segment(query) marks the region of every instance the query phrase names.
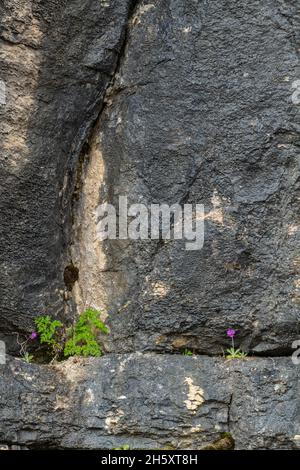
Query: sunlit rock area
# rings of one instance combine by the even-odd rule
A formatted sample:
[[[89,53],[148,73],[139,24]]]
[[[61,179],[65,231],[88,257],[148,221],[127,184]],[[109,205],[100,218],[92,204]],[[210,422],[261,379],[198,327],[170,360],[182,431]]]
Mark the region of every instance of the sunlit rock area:
[[[0,5],[0,233],[0,449],[116,449],[125,445],[133,449],[297,449],[300,445],[299,359],[300,257],[300,152],[300,9],[298,0],[50,0],[1,0]],[[117,221],[122,217],[119,201],[126,196],[129,207],[136,205],[202,205],[203,244],[197,249],[188,249],[184,238],[122,236],[121,230],[104,240],[99,237],[99,207],[104,204],[117,208]],[[92,323],[89,348],[84,349],[87,336],[71,344],[79,330],[81,314],[87,311],[88,323],[98,311],[100,323]],[[47,343],[37,319],[47,317],[57,322]],[[172,231],[177,226],[171,218]]]

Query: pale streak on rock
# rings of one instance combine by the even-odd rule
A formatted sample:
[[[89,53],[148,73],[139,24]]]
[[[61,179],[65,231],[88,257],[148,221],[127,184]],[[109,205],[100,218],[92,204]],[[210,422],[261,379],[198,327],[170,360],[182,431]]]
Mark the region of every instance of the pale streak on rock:
[[[188,410],[194,412],[205,402],[203,389],[196,385],[195,386],[193,379],[189,377],[185,377],[185,382],[188,386],[188,399],[184,401]]]

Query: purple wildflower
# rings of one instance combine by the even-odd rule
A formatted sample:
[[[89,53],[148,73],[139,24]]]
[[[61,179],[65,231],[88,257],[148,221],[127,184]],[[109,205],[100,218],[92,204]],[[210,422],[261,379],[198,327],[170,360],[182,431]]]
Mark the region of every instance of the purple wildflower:
[[[236,330],[230,328],[230,329],[227,330],[227,336],[231,338],[233,338],[235,336],[236,332]]]
[[[37,338],[38,334],[36,332],[32,332],[29,337],[30,340],[35,340]]]

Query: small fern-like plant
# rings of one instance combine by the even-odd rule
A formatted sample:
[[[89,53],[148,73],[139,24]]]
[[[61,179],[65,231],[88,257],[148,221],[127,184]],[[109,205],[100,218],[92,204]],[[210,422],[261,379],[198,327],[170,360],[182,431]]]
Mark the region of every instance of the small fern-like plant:
[[[35,318],[34,322],[36,326],[37,331],[39,335],[39,340],[41,344],[45,344],[49,349],[51,354],[55,357],[60,354],[63,348],[62,344],[59,340],[58,330],[64,326],[59,320],[52,320],[50,316],[46,315],[47,316],[42,316]]]
[[[101,347],[97,339],[97,334],[100,330],[104,333],[108,333],[109,331],[106,325],[99,319],[100,312],[94,309],[90,308],[81,314],[78,320],[71,331],[71,336],[65,344],[64,351],[64,356],[67,357],[76,355],[81,356],[102,356],[102,351]]]

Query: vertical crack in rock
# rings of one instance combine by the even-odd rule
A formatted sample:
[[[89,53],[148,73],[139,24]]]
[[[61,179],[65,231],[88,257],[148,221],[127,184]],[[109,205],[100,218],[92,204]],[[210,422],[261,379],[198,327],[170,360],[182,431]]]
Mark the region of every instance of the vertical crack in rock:
[[[233,393],[231,393],[229,401],[227,407],[228,407],[227,416],[227,425],[228,431],[230,434],[231,424],[231,409],[233,398]]]
[[[276,26],[286,32],[292,43],[295,49],[296,54],[299,56],[300,54],[299,44],[299,40],[297,36],[297,31],[299,35],[299,31],[297,29],[297,19],[299,19],[299,8],[295,3],[295,6],[291,5],[291,11],[287,13],[283,10],[288,5],[284,5],[284,1],[283,4],[278,6],[278,11],[280,18],[274,15],[274,22]]]
[[[64,296],[69,297],[70,293],[64,284],[64,270],[73,262],[68,251],[72,226],[72,194],[80,189],[76,175],[76,168],[85,167],[79,156],[88,154],[86,144],[104,104],[104,95],[116,72],[126,39],[126,22],[137,2],[129,0],[103,2],[99,0],[86,0],[71,2],[64,0],[53,0],[47,4],[30,0],[11,0],[0,4],[1,28],[0,45],[1,49],[0,78],[6,85],[6,104],[0,106],[1,124],[1,191],[0,208],[2,220],[1,232],[7,248],[1,255],[0,299],[1,339],[6,340],[9,352],[18,353],[18,346],[13,338],[15,330],[25,335],[32,330],[34,316],[47,313],[60,317],[72,315],[65,307]]]
[[[196,6],[192,16],[182,3],[167,6],[160,3],[140,16],[132,33],[132,46],[122,69],[121,83],[124,89],[131,91],[136,83],[144,83],[146,76],[149,85],[136,89],[135,93],[118,95],[103,128],[104,136],[102,146],[105,163],[112,175],[114,195],[129,193],[133,202],[203,202],[206,208],[205,243],[203,250],[187,254],[180,243],[128,243],[123,249],[111,244],[115,265],[127,275],[128,286],[122,314],[113,316],[112,320],[117,339],[116,350],[141,350],[178,351],[178,346],[194,349],[199,353],[217,354],[226,344],[224,332],[228,324],[236,325],[239,330],[238,345],[257,354],[285,355],[290,351],[292,340],[298,333],[298,307],[292,278],[298,264],[297,245],[299,216],[296,206],[299,172],[296,145],[291,141],[284,142],[273,137],[276,130],[287,123],[290,130],[296,127],[297,109],[291,105],[292,83],[299,69],[294,48],[287,33],[274,27],[274,17],[278,17],[277,2],[268,3],[261,14],[255,5],[240,1],[235,11],[224,1],[217,4],[203,4]],[[254,25],[247,36],[242,34],[249,22]],[[234,35],[225,29],[228,22],[234,25]],[[143,58],[135,45],[142,43]],[[216,17],[222,33],[215,29]],[[218,48],[211,47],[211,37]],[[289,14],[295,8],[286,6]],[[164,67],[154,67],[159,63],[164,63]]]
[[[110,0],[47,1],[11,0],[0,3],[1,80],[6,84],[7,102],[1,109],[1,228],[7,248],[1,255],[0,325],[2,334],[31,331],[33,317],[50,309],[52,315],[61,315],[63,290],[68,317],[90,305],[105,311],[111,309],[112,342],[106,348],[118,353],[99,358],[74,358],[49,367],[9,358],[1,365],[0,400],[1,415],[0,448],[113,448],[126,444],[133,448],[195,448],[212,441],[206,448],[233,447],[232,432],[237,449],[292,449],[300,447],[299,406],[299,368],[288,357],[260,358],[254,356],[287,355],[299,333],[300,275],[299,240],[299,110],[291,98],[295,81],[299,79],[299,27],[298,0],[258,2],[240,0],[232,6],[227,0],[212,2]],[[120,195],[128,194],[132,203],[205,203],[207,210],[207,228],[204,250],[187,254],[180,243],[113,241],[98,243],[96,229],[96,207],[103,201],[115,203]],[[237,328],[236,346],[251,353],[246,360],[229,362],[215,356],[228,347],[227,327]],[[197,353],[192,358],[167,352],[180,352],[187,348]],[[164,354],[140,354],[149,350]]]
[[[118,270],[107,266],[107,257],[97,241],[95,228],[96,224],[96,209],[100,201],[100,191],[105,182],[105,171],[104,162],[99,148],[102,118],[117,92],[117,80],[124,56],[126,52],[131,21],[139,5],[139,0],[130,0],[128,7],[128,14],[126,23],[123,28],[121,35],[121,42],[114,69],[103,93],[101,93],[91,119],[85,126],[85,130],[82,134],[81,142],[76,145],[76,149],[71,158],[71,163],[74,158],[78,161],[75,181],[73,185],[73,191],[68,191],[72,196],[72,216],[72,233],[68,236],[71,241],[69,253],[69,257],[76,266],[79,274],[78,281],[72,287],[73,292],[66,296],[66,309],[79,312],[91,305],[105,311],[110,298],[106,293],[108,289],[107,283],[103,289],[98,282],[97,272],[107,273],[110,278],[108,283],[113,282],[111,277],[118,276]]]

